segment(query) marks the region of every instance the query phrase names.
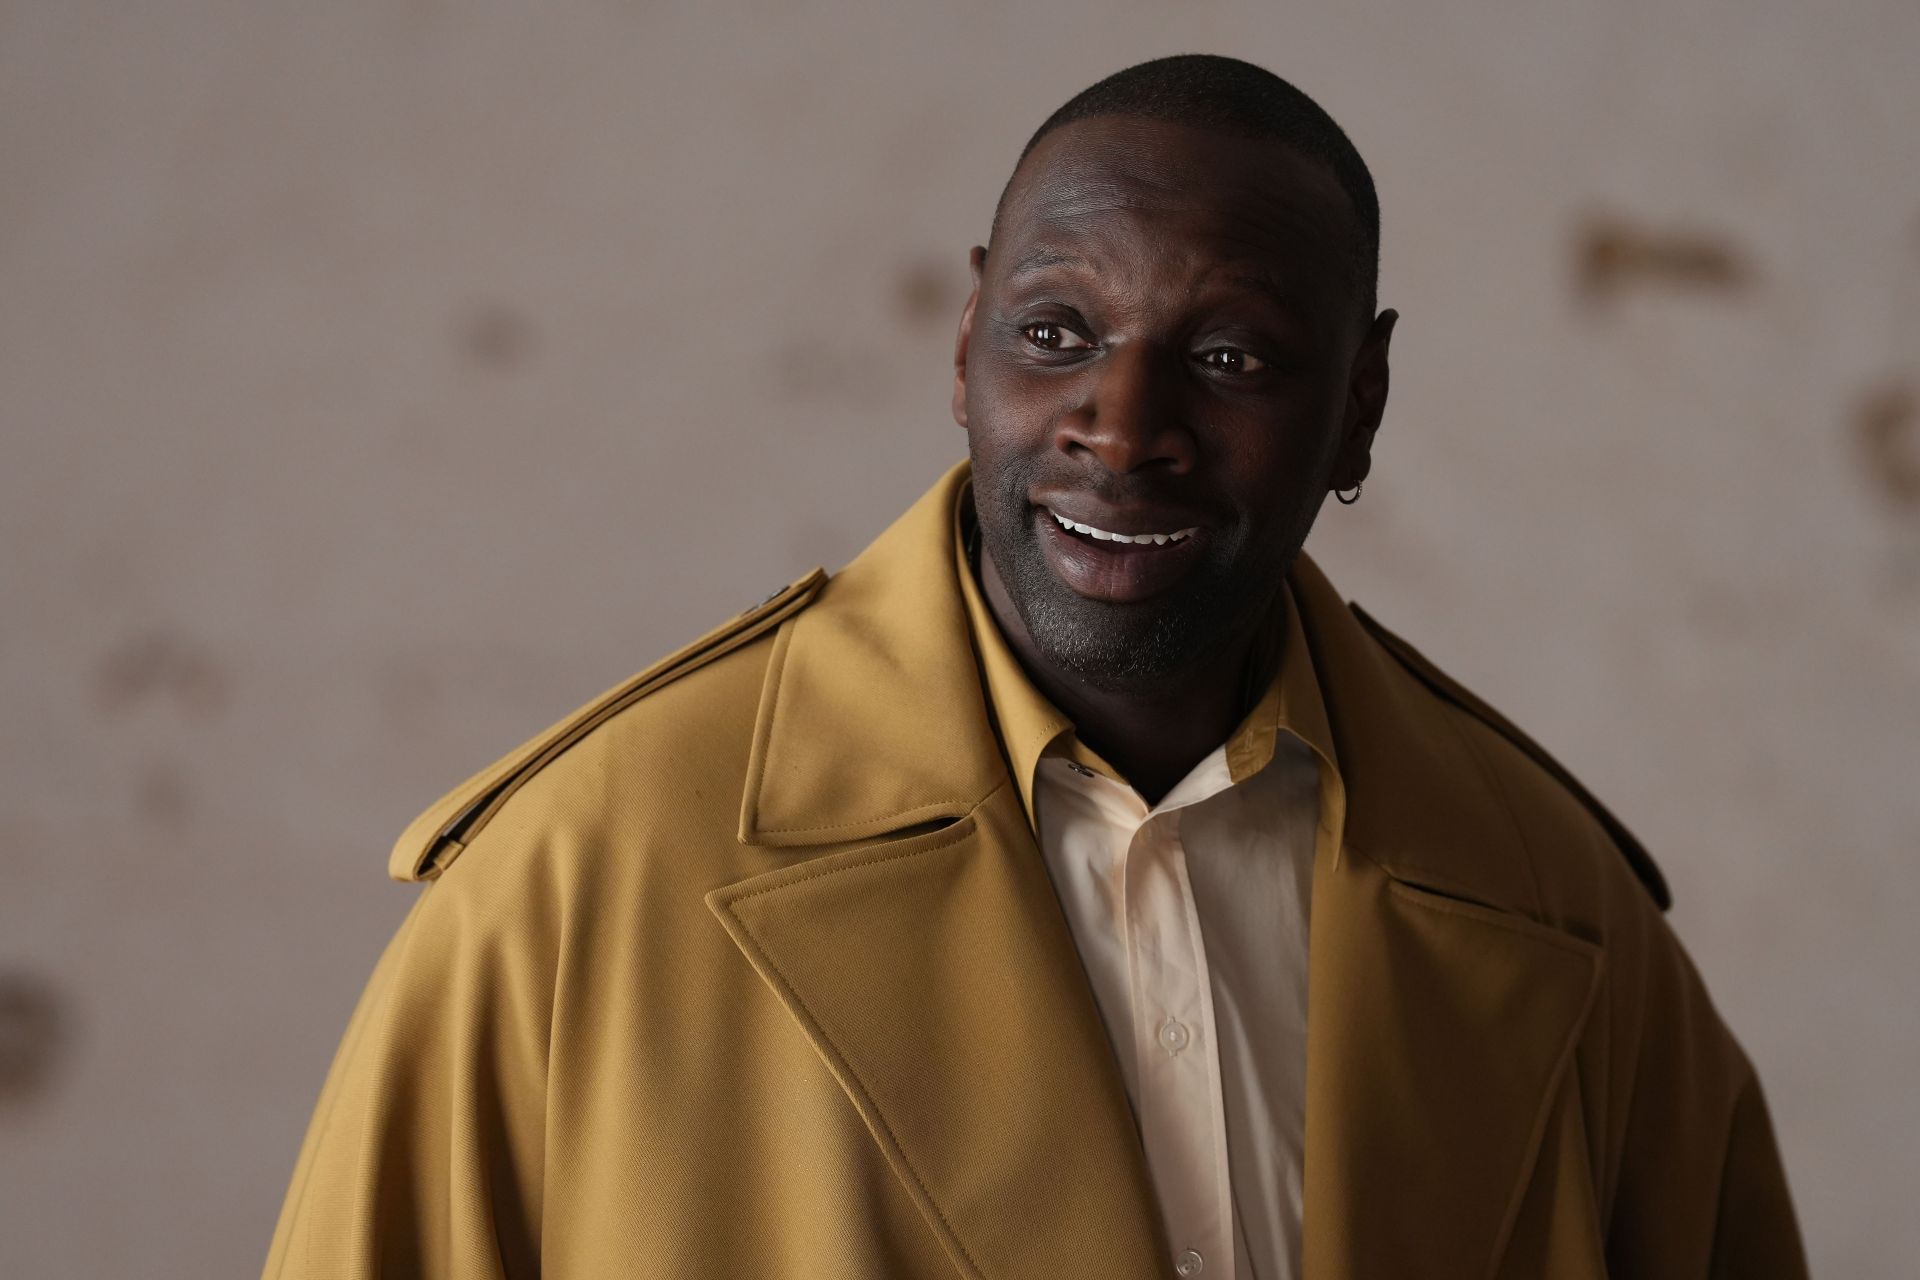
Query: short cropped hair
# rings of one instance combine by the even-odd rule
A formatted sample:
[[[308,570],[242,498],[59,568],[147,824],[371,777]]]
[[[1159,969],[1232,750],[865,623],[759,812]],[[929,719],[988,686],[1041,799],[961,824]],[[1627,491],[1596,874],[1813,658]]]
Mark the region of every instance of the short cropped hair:
[[[1279,141],[1300,155],[1329,169],[1353,206],[1357,232],[1353,270],[1366,321],[1374,317],[1377,301],[1380,219],[1377,193],[1367,165],[1339,125],[1305,93],[1270,71],[1239,59],[1219,55],[1185,54],[1153,59],[1116,72],[1075,95],[1043,121],[1020,154],[1021,163],[1051,131],[1096,116],[1135,116],[1200,127],[1238,136]],[[993,229],[996,234],[1011,178],[995,207]]]

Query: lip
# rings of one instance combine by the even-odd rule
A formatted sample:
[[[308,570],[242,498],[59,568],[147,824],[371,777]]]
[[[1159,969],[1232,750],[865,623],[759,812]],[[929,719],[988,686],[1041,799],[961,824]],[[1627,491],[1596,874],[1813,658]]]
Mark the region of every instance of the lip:
[[[1097,512],[1080,503],[1065,507],[1035,501],[1032,512],[1037,537],[1051,569],[1066,586],[1082,597],[1114,604],[1133,604],[1168,590],[1191,573],[1199,561],[1208,530],[1200,522],[1168,512],[1142,511]],[[1099,541],[1065,530],[1052,513],[1056,510],[1071,520],[1119,533],[1169,532],[1194,527],[1196,532],[1177,542],[1146,544]]]

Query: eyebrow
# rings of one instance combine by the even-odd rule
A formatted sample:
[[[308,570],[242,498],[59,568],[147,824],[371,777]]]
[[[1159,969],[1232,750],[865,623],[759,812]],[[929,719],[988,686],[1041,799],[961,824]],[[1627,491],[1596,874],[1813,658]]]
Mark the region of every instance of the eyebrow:
[[[1040,245],[1030,249],[1015,262],[1009,272],[1009,278],[1015,278],[1055,267],[1066,266],[1086,268],[1087,264],[1083,257],[1052,246]]]
[[[1054,246],[1042,244],[1032,247],[1015,261],[1007,275],[1010,281],[1058,267],[1066,267],[1092,272],[1092,264],[1082,255]],[[1301,301],[1297,291],[1289,289],[1269,275],[1258,271],[1241,271],[1225,277],[1226,282],[1258,294],[1289,315],[1298,315]]]
[[[1241,273],[1228,277],[1231,283],[1260,294],[1290,314],[1298,312],[1300,300],[1297,292],[1289,290],[1268,275],[1257,273]]]

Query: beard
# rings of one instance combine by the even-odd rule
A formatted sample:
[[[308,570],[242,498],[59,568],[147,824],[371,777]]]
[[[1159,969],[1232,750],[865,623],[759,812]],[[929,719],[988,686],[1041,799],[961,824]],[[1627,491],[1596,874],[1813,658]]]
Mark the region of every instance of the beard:
[[[1185,682],[1184,678],[1225,654],[1263,618],[1300,543],[1292,540],[1284,562],[1275,568],[1247,562],[1245,526],[1215,530],[1204,547],[1204,558],[1178,584],[1145,600],[1125,604],[1089,599],[1073,591],[1054,574],[1040,545],[1035,508],[1025,496],[1033,490],[1034,468],[1015,464],[1000,472],[974,458],[973,498],[980,538],[1033,645],[1049,663],[1106,692],[1148,693]],[[1123,477],[1101,487],[1103,499],[1124,499]]]

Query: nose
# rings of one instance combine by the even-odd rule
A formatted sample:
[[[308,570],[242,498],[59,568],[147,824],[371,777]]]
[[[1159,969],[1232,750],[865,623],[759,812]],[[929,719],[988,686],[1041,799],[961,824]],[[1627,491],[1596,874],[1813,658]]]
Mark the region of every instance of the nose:
[[[1084,451],[1093,455],[1108,471],[1121,474],[1149,468],[1163,469],[1173,474],[1187,474],[1195,463],[1195,442],[1182,413],[1180,382],[1183,372],[1176,363],[1177,359],[1142,342],[1113,347],[1087,372],[1083,397],[1056,420],[1054,446],[1069,455]]]

